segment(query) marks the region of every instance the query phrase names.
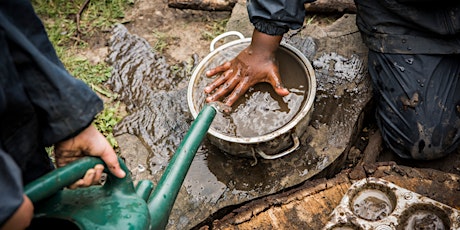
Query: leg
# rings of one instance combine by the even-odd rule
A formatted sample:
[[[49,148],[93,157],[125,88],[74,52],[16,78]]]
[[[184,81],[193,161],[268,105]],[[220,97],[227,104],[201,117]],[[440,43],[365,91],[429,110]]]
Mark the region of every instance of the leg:
[[[460,55],[418,55],[386,54],[369,51],[369,72],[372,79],[377,101],[376,118],[384,141],[399,157],[426,160],[440,158],[450,153],[456,149],[460,142]]]

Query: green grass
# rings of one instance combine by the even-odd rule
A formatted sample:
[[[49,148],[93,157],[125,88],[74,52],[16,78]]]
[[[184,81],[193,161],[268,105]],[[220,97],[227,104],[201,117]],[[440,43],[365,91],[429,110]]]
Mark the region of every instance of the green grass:
[[[154,51],[161,53],[166,49],[169,44],[169,40],[173,38],[167,37],[169,36],[165,33],[155,31],[154,30],[153,35],[156,39],[152,47]]]
[[[68,42],[77,42],[84,43],[84,40],[76,40],[77,30],[76,18],[78,13],[84,4],[86,0],[75,0],[71,1],[67,0],[31,0],[37,13],[43,19],[51,41],[56,45],[67,45]],[[80,32],[87,36],[91,36],[96,30],[106,30],[111,28],[109,27],[124,17],[124,11],[126,6],[130,4],[130,1],[126,0],[91,0],[82,12],[80,19]]]
[[[115,102],[117,96],[104,87],[103,83],[107,81],[111,75],[111,67],[104,62],[93,64],[88,60],[77,54],[80,49],[89,48],[86,40],[92,36],[97,36],[102,31],[108,31],[112,25],[123,20],[125,8],[133,4],[133,0],[91,0],[81,13],[80,22],[80,31],[77,30],[76,18],[78,13],[84,4],[86,0],[31,0],[35,10],[44,23],[46,29],[50,40],[54,46],[57,54],[69,72],[74,76],[80,79],[90,86],[96,92],[105,97],[105,108],[96,118],[94,122],[96,126],[106,137],[113,147],[119,147],[112,133],[113,128],[122,118],[119,111],[119,104]]]
[[[207,29],[203,32],[202,31],[201,37],[206,40],[210,41],[212,40],[219,35],[225,32],[227,23],[228,23],[228,19],[226,19],[219,21],[215,22],[208,26],[207,25]]]

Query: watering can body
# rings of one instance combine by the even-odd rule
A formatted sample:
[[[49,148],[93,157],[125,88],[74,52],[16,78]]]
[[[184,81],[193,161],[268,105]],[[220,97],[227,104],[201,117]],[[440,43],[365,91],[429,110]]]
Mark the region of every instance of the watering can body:
[[[65,188],[83,176],[87,169],[91,168],[98,164],[104,164],[101,159],[94,157],[86,157],[53,171],[25,186],[25,194],[33,201],[35,209],[31,229],[116,229],[130,229],[134,230],[155,229],[164,229],[167,224],[170,212],[196,152],[208,130],[216,112],[214,108],[206,105],[192,124],[184,139],[176,151],[155,188],[152,182],[147,180],[141,180],[134,186],[130,173],[123,161],[119,159],[120,165],[127,174],[124,178],[118,178],[107,172],[107,179],[103,185],[71,190]]]

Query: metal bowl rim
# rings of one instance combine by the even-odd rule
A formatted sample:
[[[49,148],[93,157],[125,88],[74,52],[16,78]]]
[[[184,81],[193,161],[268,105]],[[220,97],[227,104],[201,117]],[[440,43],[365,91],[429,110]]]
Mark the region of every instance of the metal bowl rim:
[[[309,84],[309,89],[306,95],[307,99],[302,108],[286,125],[270,133],[255,137],[234,137],[223,134],[210,127],[208,133],[220,139],[231,142],[245,144],[254,144],[269,141],[291,130],[304,118],[313,107],[316,91],[316,77],[312,65],[304,55],[296,48],[284,42],[279,45],[294,53],[301,61],[305,66],[308,72],[309,76],[307,80]],[[217,48],[207,55],[195,68],[190,79],[187,92],[187,100],[190,111],[194,119],[196,118],[199,112],[195,107],[192,96],[195,84],[198,77],[198,74],[206,63],[217,53],[227,48],[237,44],[251,41],[251,38],[246,38],[242,39],[238,39],[227,43]]]

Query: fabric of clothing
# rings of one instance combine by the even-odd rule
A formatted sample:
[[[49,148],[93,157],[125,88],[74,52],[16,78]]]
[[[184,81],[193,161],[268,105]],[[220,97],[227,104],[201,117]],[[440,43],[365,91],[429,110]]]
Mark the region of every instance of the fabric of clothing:
[[[305,17],[305,9],[304,4],[308,2],[312,2],[315,0],[286,0],[282,1],[278,0],[247,0],[247,7],[250,21],[258,31],[271,35],[281,35],[285,33],[290,29],[299,29],[303,24]]]
[[[379,53],[374,51],[368,51],[369,70],[373,83],[373,89],[376,94],[376,117],[383,138],[390,148],[401,157],[422,160],[436,159],[454,151],[458,147],[460,140],[460,90],[460,55],[388,54]]]
[[[460,50],[460,2],[451,0],[377,0],[373,1],[363,0],[355,0],[357,11],[356,24],[361,33],[363,41],[369,49],[369,72],[372,79],[378,105],[376,116],[377,122],[385,142],[400,157],[426,160],[439,158],[452,152],[459,146],[460,112],[459,58]],[[298,29],[303,22],[305,13],[304,1],[283,0],[261,1],[247,0],[247,6],[250,19],[258,31],[273,35],[280,35],[291,29]]]
[[[95,115],[103,109],[103,102],[85,83],[75,78],[68,73],[58,58],[41,21],[37,16],[29,0],[1,0],[0,6],[0,169],[0,226],[12,215],[22,202],[23,191],[22,186],[52,170],[53,165],[45,150],[46,147],[71,137],[77,134],[91,123]]]
[[[376,1],[360,0],[355,0],[357,11],[357,16],[356,23],[361,33],[364,43],[373,51],[384,53],[413,54],[460,54],[460,1],[438,1],[434,4],[430,4],[421,2],[415,2],[401,3],[401,0],[380,0]]]

